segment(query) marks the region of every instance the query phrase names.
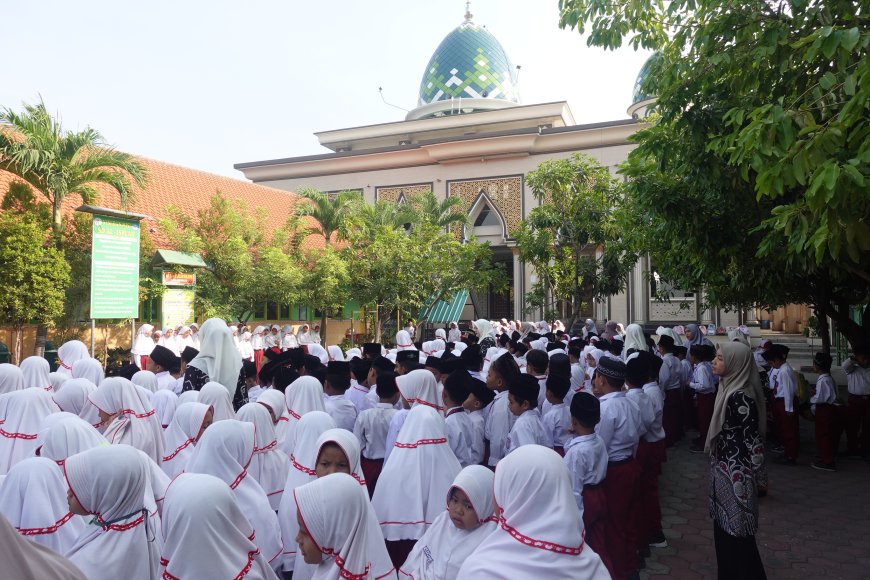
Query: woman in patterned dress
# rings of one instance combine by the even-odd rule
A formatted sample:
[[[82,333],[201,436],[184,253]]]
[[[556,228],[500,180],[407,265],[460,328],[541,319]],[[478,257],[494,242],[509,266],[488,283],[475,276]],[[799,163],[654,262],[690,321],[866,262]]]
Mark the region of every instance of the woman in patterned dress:
[[[714,536],[720,580],[733,579],[750,580],[766,578],[755,537],[758,527],[758,486],[766,487],[767,477],[764,461],[764,421],[759,421],[759,417],[765,417],[765,406],[760,382],[752,353],[746,345],[736,342],[719,344],[711,369],[721,378],[705,448],[711,455],[711,474],[710,513],[714,523]]]

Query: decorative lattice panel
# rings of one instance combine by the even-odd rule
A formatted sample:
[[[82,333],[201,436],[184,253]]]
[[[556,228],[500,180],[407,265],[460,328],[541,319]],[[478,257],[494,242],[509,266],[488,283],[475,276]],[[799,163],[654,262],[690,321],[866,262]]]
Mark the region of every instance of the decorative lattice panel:
[[[402,198],[409,202],[412,196],[432,191],[434,185],[431,183],[416,184],[384,187],[376,187],[376,200],[381,200],[397,202]]]
[[[448,185],[448,195],[459,197],[464,203],[458,208],[463,212],[468,213],[480,196],[484,194],[506,223],[509,238],[513,238],[523,217],[522,212],[522,196],[523,178],[519,175],[487,179],[463,181],[451,181]]]

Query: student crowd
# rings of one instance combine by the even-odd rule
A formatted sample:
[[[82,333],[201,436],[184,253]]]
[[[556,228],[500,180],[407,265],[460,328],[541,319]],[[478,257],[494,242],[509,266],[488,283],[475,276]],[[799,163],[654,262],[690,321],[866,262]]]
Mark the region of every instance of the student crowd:
[[[397,332],[393,350],[373,342],[344,352],[337,346],[321,347],[318,328],[258,327],[251,332],[213,319],[158,336],[148,324],[140,328],[129,365],[108,376],[79,340],[62,344],[56,373],[38,356],[0,368],[0,551],[10,578],[203,579],[412,578],[416,579],[635,578],[650,550],[668,545],[662,532],[658,480],[668,452],[693,424],[699,432],[690,449],[710,455],[710,511],[721,578],[764,578],[756,543],[759,495],[767,491],[764,452],[768,403],[773,402],[776,429],[787,462],[796,458],[794,390],[782,347],[764,344],[754,353],[739,330],[715,348],[698,326],[658,329],[655,339],[634,323],[626,328],[609,321],[602,332],[588,319],[579,336],[570,336],[560,324],[475,320],[472,332],[461,333],[455,323],[436,331],[434,341],[413,342],[410,328]],[[858,349],[847,365],[856,450],[869,452],[870,367],[866,351]],[[836,388],[823,373],[813,403],[816,417],[835,416]],[[831,453],[833,434],[827,433],[822,443]],[[823,454],[820,462],[833,467],[833,457]],[[831,358],[816,357],[821,371]],[[769,394],[761,385],[769,370]]]

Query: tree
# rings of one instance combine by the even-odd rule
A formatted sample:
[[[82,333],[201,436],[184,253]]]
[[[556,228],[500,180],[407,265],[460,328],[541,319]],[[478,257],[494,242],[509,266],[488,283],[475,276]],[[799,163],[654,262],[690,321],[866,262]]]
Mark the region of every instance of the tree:
[[[0,168],[16,175],[46,197],[51,205],[53,229],[56,247],[60,250],[63,225],[62,205],[67,196],[78,195],[84,203],[94,203],[99,197],[97,186],[102,184],[118,194],[123,208],[132,197],[131,179],[140,187],[144,187],[148,172],[133,156],[116,150],[107,145],[99,132],[89,127],[81,131],[71,132],[64,130],[60,122],[49,114],[42,100],[37,105],[24,104],[24,112],[19,113],[7,108],[0,111]],[[46,338],[46,328],[40,325],[37,330],[36,355],[42,355]]]
[[[340,317],[346,304],[350,298],[351,274],[349,265],[340,251],[331,246],[327,246],[321,249],[315,249],[307,251],[302,264],[303,276],[301,302],[321,312],[321,336],[326,337],[327,321],[329,316]]]
[[[659,51],[642,88],[657,99],[651,125],[634,136],[639,145],[630,155],[627,167],[629,205],[636,209],[634,224],[643,219],[652,233],[682,226],[682,240],[673,235],[653,241],[651,253],[663,275],[682,286],[691,280],[704,284],[714,305],[738,307],[752,304],[773,307],[792,301],[812,304],[821,324],[829,315],[851,344],[870,344],[870,188],[866,185],[870,175],[870,12],[866,3],[843,0],[814,4],[796,0],[774,3],[677,0],[666,4],[650,1],[560,0],[562,26],[589,32],[588,43],[614,49],[628,39],[631,44]],[[863,325],[850,319],[850,306],[863,305]]]
[[[464,224],[467,220],[467,216],[459,212],[459,207],[462,203],[461,198],[454,196],[447,196],[444,200],[439,200],[433,192],[429,191],[412,197],[411,204],[415,211],[418,219],[425,220],[435,225],[446,228],[456,224]]]
[[[544,306],[547,289],[556,301],[565,301],[569,320],[577,319],[594,298],[603,298],[616,293],[624,287],[628,273],[635,261],[635,255],[625,252],[617,226],[615,209],[620,195],[620,188],[607,169],[587,155],[575,154],[569,158],[546,160],[527,176],[526,181],[540,205],[530,211],[528,217],[521,222],[516,242],[522,259],[533,265],[540,278],[529,295],[532,305]]]
[[[24,218],[19,214],[5,212],[0,215],[0,322],[12,325],[15,334],[12,351],[15,363],[21,362],[22,330],[25,324],[33,322],[48,326],[63,313],[65,288],[69,281],[69,267],[64,258],[63,251],[54,247],[46,230],[38,220]]]
[[[303,188],[297,193],[308,201],[299,202],[295,207],[295,215],[300,217],[309,216],[313,218],[317,225],[309,233],[317,233],[323,236],[325,245],[330,246],[337,233],[340,237],[345,226],[347,217],[355,202],[360,196],[356,192],[347,191],[341,192],[332,197],[313,188]]]

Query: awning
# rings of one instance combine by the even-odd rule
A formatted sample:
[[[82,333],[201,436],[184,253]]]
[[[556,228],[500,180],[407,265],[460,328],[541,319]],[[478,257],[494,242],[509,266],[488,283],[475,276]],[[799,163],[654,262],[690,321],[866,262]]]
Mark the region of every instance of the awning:
[[[181,266],[206,268],[207,265],[200,255],[196,254],[176,251],[172,250],[162,249],[156,252],[151,261],[152,267]]]
[[[466,290],[458,290],[451,301],[447,302],[440,300],[437,301],[427,317],[424,318],[426,309],[423,310],[418,317],[418,322],[427,322],[431,324],[447,323],[458,320],[463,310],[468,299],[469,292]]]

